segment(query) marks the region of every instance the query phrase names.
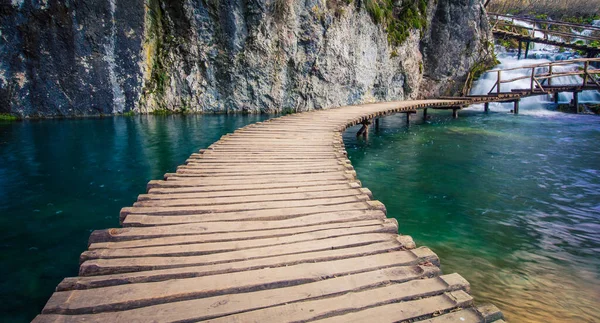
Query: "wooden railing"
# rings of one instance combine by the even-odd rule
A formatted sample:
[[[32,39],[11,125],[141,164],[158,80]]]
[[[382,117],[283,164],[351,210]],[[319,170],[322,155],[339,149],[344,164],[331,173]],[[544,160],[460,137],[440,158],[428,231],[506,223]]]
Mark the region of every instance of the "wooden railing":
[[[590,58],[586,59],[580,59],[552,62],[499,70],[491,70],[486,73],[497,73],[497,81],[487,94],[498,94],[503,93],[501,89],[504,84],[526,79],[530,80],[529,84],[529,88],[519,89],[524,91],[545,93],[548,92],[546,88],[561,86],[568,87],[579,87],[583,88],[590,87],[596,87],[600,91],[600,81],[598,77],[600,74],[600,69],[595,69],[591,64],[600,62],[600,58]],[[581,84],[552,84],[552,79],[560,77],[567,77],[569,76],[579,76],[583,79]],[[509,79],[503,80],[502,77],[503,72],[518,70],[530,70],[530,74]],[[567,66],[569,65],[577,65],[573,68],[566,71],[557,71],[556,66]]]
[[[562,22],[527,18],[510,16],[493,13],[488,14],[492,21],[493,29],[508,31],[518,34],[525,35],[528,35],[534,38],[540,38],[535,35],[536,32],[540,32],[544,35],[540,39],[548,40],[549,36],[556,36],[567,40],[575,38],[585,40],[589,42],[600,41],[600,28],[592,25],[585,25]],[[556,30],[552,30],[550,26],[562,26],[571,28],[577,28],[589,30],[593,32],[591,36],[581,35],[573,32],[567,33]],[[530,27],[515,25],[515,20],[523,21],[531,23],[534,27]],[[541,27],[537,27],[538,23]],[[522,33],[526,31],[526,34]]]

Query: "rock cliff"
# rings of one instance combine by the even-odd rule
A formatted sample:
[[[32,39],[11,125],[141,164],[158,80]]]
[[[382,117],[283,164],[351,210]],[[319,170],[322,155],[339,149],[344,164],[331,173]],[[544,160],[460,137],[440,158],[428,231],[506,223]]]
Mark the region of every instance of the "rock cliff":
[[[471,68],[490,58],[491,36],[485,11],[480,0],[302,0],[60,0],[0,0],[0,113],[10,113],[23,117],[68,116],[123,113],[128,111],[149,112],[160,110],[211,112],[257,112],[300,111],[367,102],[405,99],[455,92]]]

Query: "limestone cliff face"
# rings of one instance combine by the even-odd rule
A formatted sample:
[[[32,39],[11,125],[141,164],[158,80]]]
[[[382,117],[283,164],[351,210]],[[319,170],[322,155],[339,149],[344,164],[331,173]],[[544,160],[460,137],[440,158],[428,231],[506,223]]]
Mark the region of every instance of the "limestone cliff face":
[[[0,0],[0,112],[28,116],[64,116],[120,113],[127,111],[149,112],[160,109],[212,112],[252,112],[299,111],[368,102],[405,99],[451,91],[458,86],[449,79],[463,80],[473,64],[484,59],[488,51],[489,26],[480,0],[430,0],[427,7],[427,27],[410,30],[400,45],[390,44],[385,24],[376,22],[365,1],[317,0],[81,0],[74,1],[44,0],[35,1]],[[419,0],[394,1],[397,7],[406,2]]]
[[[495,58],[493,50],[493,38],[486,12],[481,0],[439,0],[436,5],[430,7],[430,12],[428,16],[430,26],[424,35],[421,48],[424,59],[424,80],[421,86],[420,97],[429,97],[443,95],[449,95],[457,93],[461,90],[469,72],[476,64],[491,66],[495,64]]]

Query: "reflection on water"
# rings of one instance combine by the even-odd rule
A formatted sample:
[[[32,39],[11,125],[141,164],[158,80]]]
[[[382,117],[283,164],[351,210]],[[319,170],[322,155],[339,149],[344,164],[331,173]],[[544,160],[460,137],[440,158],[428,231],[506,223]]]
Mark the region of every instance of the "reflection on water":
[[[173,171],[192,153],[198,149],[207,147],[222,135],[247,124],[263,120],[263,116],[196,115],[192,116],[147,116],[73,120],[58,120],[0,123],[0,278],[0,291],[2,320],[8,322],[28,322],[39,312],[54,289],[63,277],[77,275],[78,255],[86,249],[88,236],[92,230],[118,226],[118,216],[120,208],[131,205],[140,193],[144,193],[148,180],[161,178],[164,173]]]
[[[387,208],[389,217],[397,217],[401,233],[412,235],[418,245],[428,246],[440,256],[444,272],[458,272],[470,281],[477,303],[492,303],[501,308],[510,322],[600,322],[600,235],[600,117],[559,114],[545,115],[518,115],[464,111],[458,120],[452,120],[448,112],[434,113],[431,121],[424,125],[421,119],[407,129],[402,115],[383,118],[380,131],[373,133],[368,143],[355,139],[356,127],[346,132],[344,138],[349,155],[360,179]]]

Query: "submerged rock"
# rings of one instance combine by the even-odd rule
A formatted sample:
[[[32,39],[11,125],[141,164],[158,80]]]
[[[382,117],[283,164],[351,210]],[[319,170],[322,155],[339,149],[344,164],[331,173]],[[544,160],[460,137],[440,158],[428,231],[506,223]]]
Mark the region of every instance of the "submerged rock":
[[[414,0],[395,2],[394,8],[387,8],[399,24],[390,24],[390,20],[382,20],[372,8],[373,1],[211,0],[137,0],[23,1],[13,0],[0,3],[0,113],[11,113],[22,117],[91,115],[164,110],[208,112],[256,112],[301,111],[368,102],[408,99],[457,92],[473,64],[486,60],[491,53],[491,36],[485,11],[480,0]],[[410,18],[412,28],[404,28]]]

